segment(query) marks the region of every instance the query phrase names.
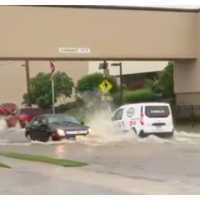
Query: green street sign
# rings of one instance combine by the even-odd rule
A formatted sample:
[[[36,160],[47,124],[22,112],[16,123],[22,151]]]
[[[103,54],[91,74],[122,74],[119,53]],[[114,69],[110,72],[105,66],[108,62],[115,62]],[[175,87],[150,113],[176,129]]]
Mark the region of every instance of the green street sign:
[[[108,80],[103,80],[99,85],[99,89],[102,90],[100,91],[105,93],[111,90],[112,89],[112,85]]]

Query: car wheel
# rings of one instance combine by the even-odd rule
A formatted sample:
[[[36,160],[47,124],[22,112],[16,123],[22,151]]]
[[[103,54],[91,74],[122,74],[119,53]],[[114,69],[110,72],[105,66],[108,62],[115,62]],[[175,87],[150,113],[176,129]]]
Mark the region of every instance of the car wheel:
[[[33,141],[37,140],[34,135],[34,134],[29,133],[25,136],[28,138],[29,137],[31,141]]]
[[[43,133],[45,134],[41,134],[40,137],[36,140],[43,142],[48,142],[50,137],[48,133]]]
[[[32,140],[30,135],[28,134],[27,133],[26,138],[29,140],[27,141],[31,141]]]
[[[26,138],[30,141],[37,141],[39,139],[37,138],[36,138],[34,134],[28,132],[27,134],[26,132]]]

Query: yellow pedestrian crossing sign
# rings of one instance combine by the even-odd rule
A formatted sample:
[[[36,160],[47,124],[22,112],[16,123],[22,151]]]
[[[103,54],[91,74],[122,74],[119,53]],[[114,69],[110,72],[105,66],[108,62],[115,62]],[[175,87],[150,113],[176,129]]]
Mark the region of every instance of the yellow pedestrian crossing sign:
[[[99,89],[102,90],[100,91],[105,93],[111,90],[112,89],[112,85],[108,80],[103,80],[99,85]]]

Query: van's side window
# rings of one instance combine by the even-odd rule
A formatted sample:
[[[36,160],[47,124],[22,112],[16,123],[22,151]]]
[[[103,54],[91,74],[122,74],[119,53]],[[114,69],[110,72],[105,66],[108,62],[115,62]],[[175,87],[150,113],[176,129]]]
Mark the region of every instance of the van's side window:
[[[131,108],[128,108],[127,113],[127,117],[130,118],[134,116],[135,112],[134,108],[133,107],[129,107]]]
[[[122,119],[123,113],[123,109],[120,109],[117,111],[116,112],[112,119],[113,121],[120,120]]]

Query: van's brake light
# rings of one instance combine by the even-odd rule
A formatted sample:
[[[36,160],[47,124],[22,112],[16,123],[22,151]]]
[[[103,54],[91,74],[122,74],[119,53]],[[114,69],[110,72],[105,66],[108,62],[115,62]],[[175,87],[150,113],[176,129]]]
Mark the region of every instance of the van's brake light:
[[[143,127],[144,124],[144,116],[143,109],[141,109],[141,111],[140,122]]]

